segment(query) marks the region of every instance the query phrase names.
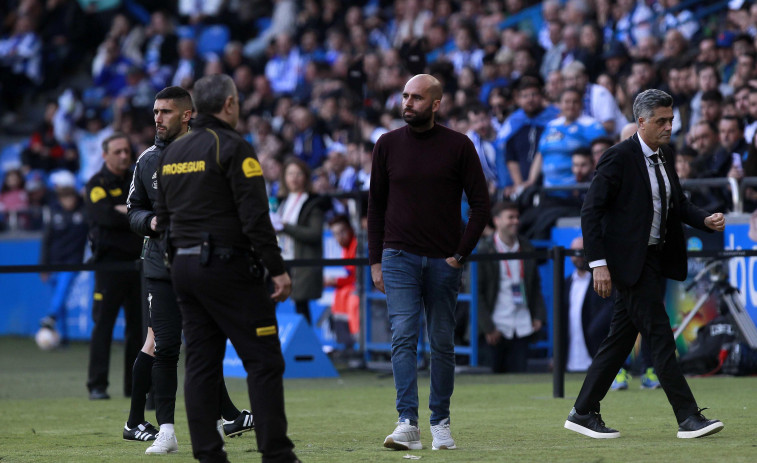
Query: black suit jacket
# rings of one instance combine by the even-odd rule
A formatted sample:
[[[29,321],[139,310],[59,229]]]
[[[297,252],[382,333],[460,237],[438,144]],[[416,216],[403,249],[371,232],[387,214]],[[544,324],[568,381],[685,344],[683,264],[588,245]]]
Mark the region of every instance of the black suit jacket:
[[[634,286],[641,274],[646,254],[653,217],[652,191],[645,157],[640,146],[639,135],[635,134],[607,150],[600,159],[581,211],[581,223],[586,255],[589,262],[606,259],[613,282],[626,286]],[[687,277],[686,247],[682,223],[707,231],[712,231],[704,225],[704,219],[710,214],[691,203],[684,195],[674,168],[671,148],[666,145],[661,148],[665,162],[664,167],[671,185],[671,202],[667,215],[665,243],[663,250],[662,272],[665,277],[681,281]]]
[[[593,277],[587,289],[582,306],[581,320],[584,339],[589,355],[593,358],[596,354],[601,343],[608,334],[613,311],[614,297],[603,299],[593,290]],[[571,336],[569,328],[570,296],[573,280],[573,275],[566,278],[562,297],[562,305],[564,338],[563,351],[567,354]],[[567,355],[563,357],[567,362]]]

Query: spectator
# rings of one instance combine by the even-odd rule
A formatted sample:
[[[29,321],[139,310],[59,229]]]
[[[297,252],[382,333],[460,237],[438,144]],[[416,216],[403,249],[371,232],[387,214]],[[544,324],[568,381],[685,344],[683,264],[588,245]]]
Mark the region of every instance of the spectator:
[[[293,143],[293,153],[307,164],[309,168],[313,169],[321,165],[326,156],[327,142],[327,136],[324,135],[317,123],[316,116],[303,106],[297,106],[291,110],[290,117],[295,129],[295,133]]]
[[[465,134],[470,138],[474,145],[478,154],[485,177],[490,187],[490,192],[496,190],[497,183],[496,162],[496,153],[493,143],[493,133],[488,112],[481,105],[471,105],[467,111],[467,117],[469,125],[469,129]]]
[[[59,144],[54,135],[53,120],[58,107],[57,102],[51,101],[46,104],[44,116],[44,119],[36,131],[31,135],[28,146],[22,153],[21,157],[24,171],[27,172],[38,169],[48,172],[54,169],[63,167],[71,170],[75,170],[77,166],[66,166],[64,158],[64,148]]]
[[[341,143],[332,143],[327,152],[327,158],[324,164],[329,174],[329,182],[336,191],[353,191],[356,180],[356,169],[351,165],[349,165],[346,157],[347,151],[346,147]]]
[[[736,88],[733,95],[736,116],[743,120],[746,127],[745,130],[745,138],[747,142],[751,142],[751,136],[749,136],[748,130],[749,126],[754,120],[751,116],[749,110],[750,109],[749,100],[750,88],[747,84]],[[753,136],[753,131],[751,135]]]
[[[687,40],[692,40],[699,30],[699,23],[694,15],[690,10],[683,8],[676,8],[681,4],[681,0],[660,0],[661,7],[665,9],[665,13],[660,20],[660,24],[659,31],[663,35],[670,30],[679,30]]]
[[[158,10],[151,14],[150,21],[145,30],[145,40],[143,44],[142,52],[144,57],[144,66],[155,88],[164,88],[171,75],[172,67],[178,59],[178,37],[173,31],[172,23],[166,11],[162,10]]]
[[[726,177],[734,164],[740,165],[742,158],[745,158],[748,151],[748,146],[744,139],[743,134],[744,128],[741,120],[734,117],[725,117],[718,123],[718,137],[720,145],[718,149],[709,157],[697,157],[696,170],[701,173],[701,177],[712,178],[721,178]]]
[[[733,43],[736,35],[730,31],[723,31],[718,34],[716,41],[718,60],[718,65],[719,75],[722,81],[728,82],[732,76],[736,65],[736,61],[733,49]]]
[[[579,47],[574,58],[583,63],[586,68],[590,81],[595,81],[603,68],[602,51],[602,45],[603,45],[601,32],[596,24],[592,23],[582,24],[580,31]]]
[[[16,168],[12,168],[6,170],[0,190],[0,212],[16,212],[25,210],[28,206],[28,200],[27,193],[25,189],[25,179],[20,169]]]
[[[590,145],[590,150],[592,158],[593,165],[596,166],[599,162],[602,155],[608,149],[615,144],[614,139],[607,137],[600,137],[593,139]]]
[[[194,38],[181,38],[178,43],[178,60],[174,68],[174,71],[170,80],[171,85],[186,88],[191,88],[195,80],[199,79],[203,75],[204,63],[203,58],[197,55],[196,44]]]
[[[515,192],[519,192],[532,185],[536,181],[536,177],[530,179],[529,175],[538,147],[538,141],[546,125],[558,116],[559,108],[544,103],[542,84],[536,77],[525,76],[516,83],[515,98],[519,108],[508,117],[497,135],[495,146],[497,150],[497,165],[498,186],[502,188],[508,186],[508,179],[512,182]]]
[[[713,195],[710,188],[701,186],[695,186],[687,185],[683,182],[684,193],[691,202],[699,207],[709,207],[709,210],[724,210],[723,200]],[[682,181],[698,177],[696,170],[695,164],[697,153],[693,148],[685,147],[677,153],[675,161],[675,167],[676,173]]]
[[[97,87],[101,88],[105,96],[109,98],[116,98],[127,85],[126,77],[129,70],[134,64],[130,59],[122,55],[120,47],[117,41],[113,38],[109,38],[103,43],[104,51],[104,57],[100,68],[93,67],[93,84]]]
[[[265,67],[265,74],[275,94],[292,94],[296,88],[301,75],[304,70],[298,47],[294,46],[292,36],[288,34],[282,33],[277,36],[275,42],[275,55],[267,63]]]
[[[604,60],[604,72],[617,81],[621,77],[625,75],[629,72],[629,55],[626,47],[622,42],[613,41],[608,44],[606,49],[601,58]]]
[[[20,13],[17,17],[11,34],[0,39],[0,89],[1,103],[7,111],[16,111],[24,94],[42,83],[43,73],[41,58],[42,41],[35,31],[36,23],[34,17]]]
[[[618,0],[612,14],[616,19],[614,38],[630,47],[636,44],[642,38],[652,34],[652,30],[653,12],[645,3],[639,0]]]
[[[748,52],[738,56],[736,60],[736,66],[733,74],[727,84],[732,88],[735,89],[748,85],[757,75],[755,71],[755,64],[757,61],[757,55],[753,52]]]
[[[712,158],[718,146],[718,132],[716,126],[705,121],[701,121],[693,126],[687,137],[688,143],[695,151],[697,160],[708,160]]]
[[[83,119],[84,129],[76,129],[74,132],[74,138],[80,157],[80,165],[77,177],[80,184],[85,184],[95,173],[99,171],[103,163],[101,147],[103,141],[113,133],[113,128],[104,124],[97,110],[93,108],[90,108],[85,111]]]
[[[715,37],[704,37],[699,41],[698,48],[698,53],[696,54],[696,58],[697,62],[708,63],[714,63],[718,62],[717,42]]]
[[[322,233],[324,221],[324,215],[321,198],[312,191],[310,168],[301,160],[293,158],[285,162],[280,187],[280,204],[276,213],[271,213],[271,219],[278,236],[283,258],[287,260],[296,259],[314,259],[323,257],[322,244]],[[296,311],[304,317],[308,324],[312,324],[309,304],[310,300],[320,299],[323,289],[323,276],[321,267],[298,267],[289,269],[292,276],[292,299],[295,303]]]
[[[628,122],[626,118],[620,110],[616,101],[612,94],[605,88],[596,84],[589,83],[585,68],[582,63],[575,61],[565,67],[562,71],[564,88],[568,88],[573,87],[582,92],[581,97],[587,103],[582,108],[583,114],[592,117],[601,123],[607,133],[615,135],[619,134],[623,126]]]
[[[537,206],[525,209],[521,217],[521,233],[525,236],[534,239],[546,240],[550,239],[551,231],[558,219],[562,217],[575,217],[579,216],[586,192],[586,187],[567,190],[545,192],[541,194]],[[564,184],[571,185],[584,184],[590,182],[593,176],[595,167],[592,154],[588,147],[580,147],[573,152],[570,157],[570,169],[572,176],[572,181]]]
[[[593,279],[587,263],[583,257],[571,256],[570,260],[575,267],[571,275],[566,278],[562,297],[563,319],[568,322],[563,325],[567,329],[564,337],[566,352],[566,370],[570,372],[583,372],[587,370],[603,339],[607,336],[613,311],[612,305],[612,299],[601,299],[593,289]],[[579,236],[571,242],[569,249],[583,251],[583,238]]]
[[[87,242],[88,225],[85,218],[84,205],[82,198],[77,192],[75,178],[71,172],[61,171],[51,175],[51,182],[55,188],[57,199],[51,206],[51,217],[46,225],[41,244],[39,265],[64,264],[80,264],[83,260],[85,246]],[[79,272],[57,272],[55,273],[39,273],[42,281],[49,284],[53,289],[53,294],[47,314],[41,321],[40,325],[53,329],[60,328],[61,340],[65,343],[67,339],[66,301],[74,280]]]
[[[714,63],[698,63],[696,67],[697,79],[697,86],[698,90],[690,100],[691,113],[690,128],[701,118],[701,105],[702,95],[706,92],[712,90],[719,90],[722,95],[729,95],[733,91],[726,85],[721,85],[720,76]]]
[[[635,58],[640,59],[647,59],[654,63],[659,63],[663,58],[659,41],[656,36],[648,36],[639,41],[639,42],[635,49]]]
[[[579,27],[574,25],[566,25],[562,30],[561,39],[559,43],[548,50],[542,59],[540,70],[541,75],[545,80],[551,72],[561,69],[576,59],[579,54]]]
[[[717,90],[710,90],[702,94],[701,103],[701,120],[713,124],[717,124],[722,116],[723,110],[723,95]]]
[[[515,372],[525,372],[527,368],[528,345],[532,335],[540,330],[546,319],[546,307],[542,295],[536,260],[532,259],[522,260],[511,259],[499,261],[482,261],[479,265],[479,284],[478,327],[490,351],[492,372],[496,373]],[[518,235],[519,213],[515,203],[505,201],[497,203],[492,207],[491,217],[495,227],[495,233],[482,239],[479,245],[478,252],[482,254],[524,252],[534,251],[533,247],[527,239]]]
[[[571,154],[580,147],[588,148],[592,140],[607,133],[597,120],[582,114],[582,91],[572,88],[563,91],[560,101],[560,117],[548,123],[540,138],[537,152],[529,174],[529,183],[534,184],[539,175],[543,174],[545,186],[553,186],[570,184],[574,182],[574,177],[571,171]]]
[[[360,316],[359,297],[356,291],[356,265],[345,265],[346,276],[326,278],[323,285],[334,287],[334,301],[331,308],[332,320],[337,343],[344,345],[347,352],[351,352],[357,336],[360,331]],[[331,219],[328,224],[332,234],[342,250],[341,259],[353,259],[357,257],[357,238],[348,217],[344,215],[338,215]]]

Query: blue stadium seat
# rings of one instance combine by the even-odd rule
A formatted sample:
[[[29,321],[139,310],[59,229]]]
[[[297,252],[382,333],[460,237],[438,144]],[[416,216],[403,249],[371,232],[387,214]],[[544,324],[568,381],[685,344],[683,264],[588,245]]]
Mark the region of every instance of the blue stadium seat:
[[[21,163],[21,155],[27,144],[26,142],[19,142],[7,145],[0,152],[0,169],[10,170],[4,166],[12,167],[15,166],[20,167]]]
[[[189,38],[191,39],[196,37],[196,30],[194,26],[188,25],[183,25],[176,28],[176,34],[180,40],[181,39]]]
[[[197,40],[197,50],[200,55],[205,55],[209,53],[214,53],[218,55],[222,55],[224,49],[230,38],[230,32],[227,26],[223,25],[211,25],[204,28],[199,34]]]

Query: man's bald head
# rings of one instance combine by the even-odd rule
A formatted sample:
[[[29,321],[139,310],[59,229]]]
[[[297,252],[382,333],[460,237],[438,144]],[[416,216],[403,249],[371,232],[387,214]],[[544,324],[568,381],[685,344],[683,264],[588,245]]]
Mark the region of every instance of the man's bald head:
[[[627,123],[622,129],[620,135],[620,139],[621,141],[626,139],[632,136],[637,130],[637,123],[635,122],[630,122],[632,123]]]
[[[424,86],[433,100],[441,100],[443,93],[442,86],[438,79],[433,76],[429,74],[418,74],[413,77],[409,80],[407,84],[415,81]]]
[[[581,250],[584,248],[584,244],[582,236],[578,236],[572,240],[570,245],[570,249],[575,250]]]

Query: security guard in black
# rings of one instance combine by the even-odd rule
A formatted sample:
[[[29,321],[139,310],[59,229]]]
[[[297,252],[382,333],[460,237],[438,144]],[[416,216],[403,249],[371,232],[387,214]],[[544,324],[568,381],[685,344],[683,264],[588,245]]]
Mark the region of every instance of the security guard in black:
[[[195,85],[194,101],[198,113],[190,133],[172,142],[165,150],[158,169],[158,231],[168,227],[171,248],[176,249],[171,268],[172,279],[182,313],[187,352],[185,379],[185,400],[194,456],[201,461],[227,461],[222,439],[215,430],[215,421],[218,417],[217,403],[206,398],[216,397],[223,371],[223,359],[227,337],[231,341],[248,374],[248,392],[255,415],[257,447],[265,462],[295,462],[294,445],[287,436],[287,422],[284,407],[283,382],[284,362],[280,345],[273,298],[283,299],[288,296],[291,286],[270,220],[266,191],[261,167],[252,148],[233,128],[239,112],[237,91],[228,75],[202,77]],[[274,293],[269,294],[258,264],[260,259],[273,277]],[[219,96],[218,87],[226,90],[221,102],[207,103]],[[210,111],[220,106],[220,112]]]
[[[103,141],[104,166],[86,183],[85,208],[90,227],[90,239],[93,253],[92,262],[102,262],[135,261],[139,259],[142,239],[131,231],[126,212],[126,201],[132,175],[132,152],[127,136],[121,133],[115,133]],[[110,353],[113,331],[119,310],[123,304],[126,324],[124,335],[125,341],[124,395],[129,396],[131,392],[132,376],[132,367],[142,344],[142,313],[140,301],[141,294],[140,275],[136,269],[128,271],[96,270],[92,309],[94,325],[92,332],[87,385],[91,399],[109,398],[107,393]]]

